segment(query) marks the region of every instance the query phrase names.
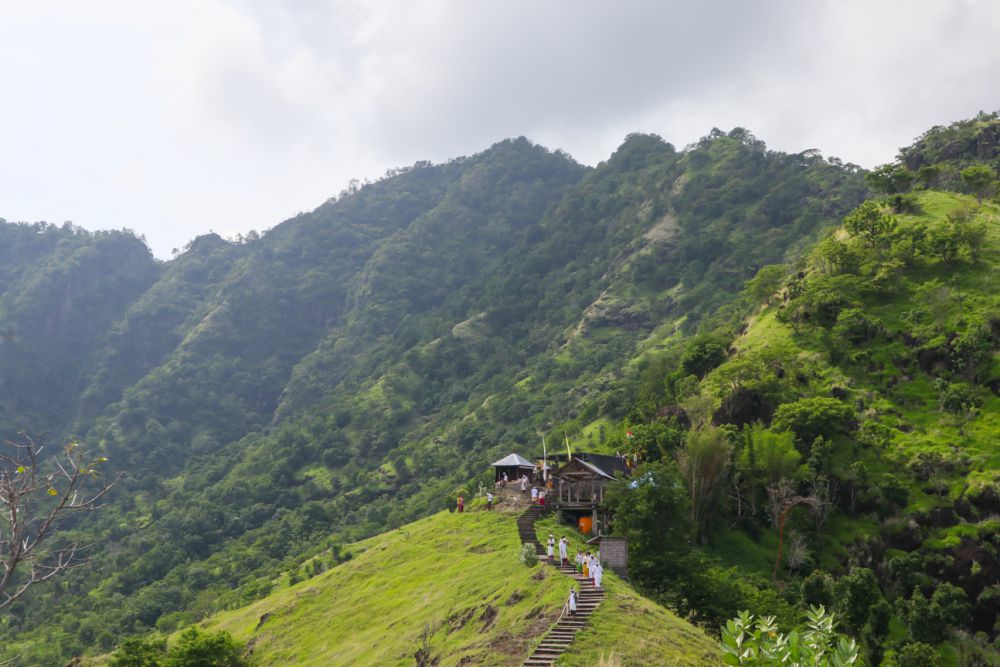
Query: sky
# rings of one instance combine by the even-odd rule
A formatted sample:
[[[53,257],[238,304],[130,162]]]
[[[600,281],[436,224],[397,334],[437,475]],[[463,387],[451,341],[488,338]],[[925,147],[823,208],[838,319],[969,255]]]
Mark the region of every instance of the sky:
[[[523,136],[592,166],[607,158],[631,131],[656,133],[680,148],[717,128],[746,127],[773,148],[796,153],[810,148],[867,167],[891,161],[897,150],[929,128],[1000,108],[1000,5],[992,0],[648,0],[502,0],[172,0],[158,3],[129,0],[0,0],[0,217],[13,221],[71,222],[87,229],[134,228],[161,259],[210,229],[225,236],[269,228],[336,195],[354,178],[369,179],[420,160],[440,161],[480,151],[506,137]]]

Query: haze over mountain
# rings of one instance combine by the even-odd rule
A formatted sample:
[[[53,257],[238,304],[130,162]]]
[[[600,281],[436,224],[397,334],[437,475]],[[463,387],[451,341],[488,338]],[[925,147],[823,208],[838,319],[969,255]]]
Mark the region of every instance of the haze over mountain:
[[[483,6],[444,0],[372,3],[346,0],[276,3],[203,0],[140,5],[124,0],[82,4],[71,0],[38,0],[0,5],[0,86],[10,103],[0,106],[0,217],[20,221],[73,222],[91,230],[132,228],[145,237],[159,259],[210,229],[225,237],[270,227],[295,212],[312,209],[356,179],[379,179],[389,168],[473,153],[503,137],[523,136],[593,166],[608,156],[630,130],[660,133],[679,147],[695,142],[711,127],[748,127],[786,153],[812,148],[870,168],[893,159],[895,150],[929,127],[995,107],[1000,55],[993,46],[1000,8],[990,0],[808,3],[780,0],[757,3],[664,1],[609,3],[558,0],[541,5],[520,0]]]
[[[993,278],[1000,253],[997,205],[960,175],[971,164],[997,169],[1000,141],[996,113],[930,131],[905,150],[884,198],[873,200],[885,228],[852,227],[852,211],[871,195],[860,167],[808,151],[792,154],[771,150],[746,129],[715,130],[682,151],[655,135],[632,134],[596,168],[518,137],[442,164],[416,163],[257,234],[231,242],[212,234],[198,237],[171,261],[158,261],[134,234],[38,224],[0,224],[0,432],[48,431],[54,441],[78,437],[129,474],[105,508],[72,527],[95,545],[91,565],[37,590],[0,623],[4,650],[36,664],[60,664],[76,654],[111,650],[122,638],[154,628],[166,632],[267,596],[279,574],[330,548],[434,513],[487,476],[487,463],[515,449],[534,454],[543,433],[552,441],[641,455],[654,478],[681,480],[675,460],[703,436],[727,446],[727,490],[694,509],[671,497],[647,502],[623,490],[617,503],[620,529],[636,541],[635,579],[640,590],[711,630],[745,606],[792,624],[808,602],[833,604],[873,661],[915,642],[937,647],[941,656],[993,652],[996,590],[995,462],[998,314]],[[797,545],[808,557],[780,571],[788,587],[769,583],[777,538],[766,500],[777,483],[824,498],[825,516],[793,515]],[[646,527],[665,520],[690,532],[692,542],[657,543]],[[770,469],[746,453],[765,446],[781,454]],[[921,634],[925,616],[951,632]]]

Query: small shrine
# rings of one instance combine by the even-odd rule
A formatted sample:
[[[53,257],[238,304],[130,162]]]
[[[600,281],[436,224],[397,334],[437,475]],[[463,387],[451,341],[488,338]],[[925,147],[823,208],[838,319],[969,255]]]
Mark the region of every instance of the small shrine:
[[[535,464],[521,456],[515,453],[511,454],[493,463],[492,466],[495,470],[495,482],[502,480],[505,472],[510,483],[514,483],[523,475],[527,475],[529,479],[533,478],[535,468]]]

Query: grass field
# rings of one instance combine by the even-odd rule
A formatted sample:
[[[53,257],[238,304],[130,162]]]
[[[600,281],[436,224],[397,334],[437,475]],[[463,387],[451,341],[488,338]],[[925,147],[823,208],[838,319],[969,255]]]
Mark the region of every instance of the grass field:
[[[541,564],[529,568],[517,561],[520,548],[513,513],[474,511],[458,514],[444,512],[350,546],[354,558],[310,579],[290,586],[281,583],[271,595],[240,609],[220,613],[199,624],[210,631],[224,630],[249,646],[252,665],[334,666],[339,665],[414,665],[416,652],[424,648],[441,667],[464,665],[519,665],[559,614],[570,583],[565,576]],[[636,593],[628,584],[610,574],[605,581],[609,596],[559,665],[594,665],[601,655],[617,655],[624,665],[717,665],[717,643],[700,630]],[[556,525],[550,520],[538,525],[545,533]],[[287,577],[276,575],[276,581],[287,581]]]

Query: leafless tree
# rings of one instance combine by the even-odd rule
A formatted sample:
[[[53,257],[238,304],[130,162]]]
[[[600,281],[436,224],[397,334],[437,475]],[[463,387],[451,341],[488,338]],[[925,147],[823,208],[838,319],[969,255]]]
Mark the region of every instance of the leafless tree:
[[[0,447],[0,612],[19,598],[33,585],[50,579],[62,572],[85,563],[84,546],[76,542],[53,539],[63,521],[73,514],[97,509],[100,501],[121,478],[121,474],[102,480],[97,468],[108,459],[101,457],[91,457],[78,442],[69,442],[59,454],[43,461],[44,435],[37,440],[22,432],[16,441],[4,441]]]
[[[772,573],[772,581],[776,582],[778,569],[783,556],[785,526],[790,511],[797,506],[806,505],[812,508],[814,512],[822,509],[823,501],[815,496],[806,496],[792,495],[793,489],[791,483],[786,480],[781,481],[768,487],[768,509],[779,530],[779,539],[778,552]]]

